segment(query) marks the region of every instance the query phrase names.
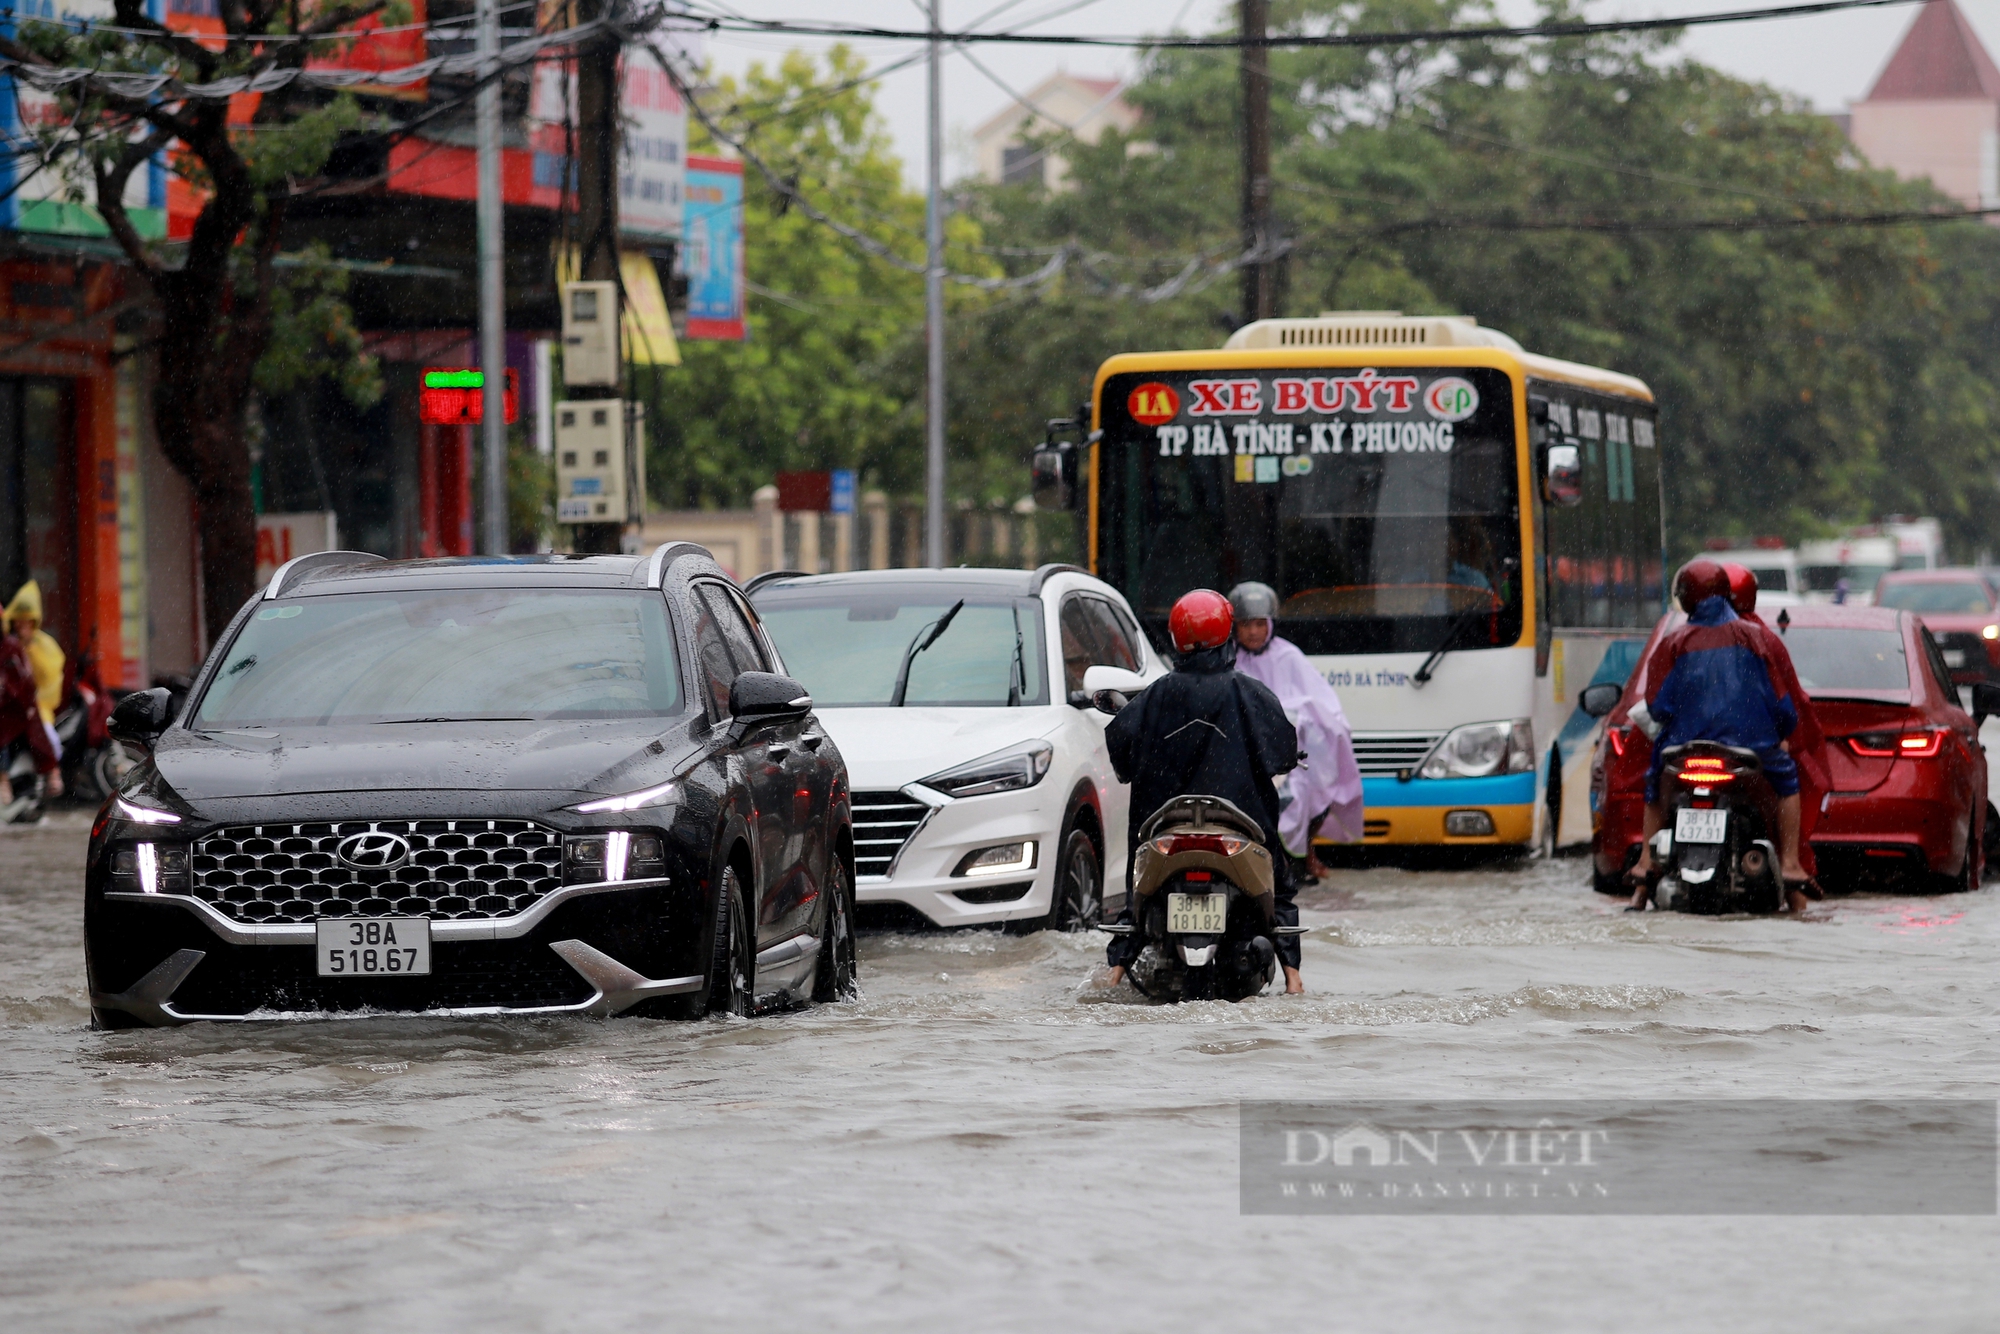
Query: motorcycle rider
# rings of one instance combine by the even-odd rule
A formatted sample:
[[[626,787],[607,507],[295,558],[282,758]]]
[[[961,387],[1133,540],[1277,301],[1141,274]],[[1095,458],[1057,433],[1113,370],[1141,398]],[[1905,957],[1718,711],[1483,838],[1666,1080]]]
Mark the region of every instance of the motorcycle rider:
[[[1740,617],[1731,604],[1728,575],[1719,563],[1703,558],[1689,562],[1676,576],[1674,592],[1689,621],[1663,639],[1652,661],[1646,701],[1632,712],[1633,721],[1652,736],[1652,760],[1648,775],[1640,857],[1627,876],[1634,889],[1630,909],[1643,911],[1656,877],[1652,841],[1664,824],[1666,803],[1658,787],[1666,749],[1700,739],[1754,750],[1779,803],[1780,863],[1787,905],[1802,913],[1809,899],[1820,897],[1817,885],[1799,861],[1801,816],[1799,771],[1784,743],[1799,725],[1798,695],[1787,693],[1782,682],[1794,678],[1787,656],[1780,668],[1769,631]]]
[[[1738,615],[1763,631],[1768,648],[1767,659],[1774,672],[1774,681],[1781,695],[1788,696],[1799,709],[1798,727],[1786,738],[1785,747],[1799,769],[1801,814],[1799,862],[1806,874],[1816,877],[1816,862],[1811,844],[1824,796],[1832,786],[1823,751],[1824,736],[1811,700],[1798,677],[1783,637],[1756,612],[1759,584],[1754,571],[1734,562],[1723,565],[1729,584],[1731,605]]]
[[[1127,852],[1136,851],[1139,830],[1146,817],[1172,799],[1187,794],[1213,795],[1228,800],[1260,823],[1273,863],[1277,925],[1298,924],[1291,865],[1278,832],[1282,808],[1272,779],[1297,767],[1298,736],[1278,699],[1267,686],[1234,670],[1233,612],[1229,600],[1213,590],[1198,589],[1181,597],[1170,610],[1169,631],[1175,651],[1174,671],[1137,694],[1113,719],[1106,732],[1107,749],[1118,780],[1132,785]],[[1115,936],[1107,950],[1108,985],[1120,983],[1145,943],[1136,935]],[[1285,934],[1274,941],[1289,995],[1303,992],[1298,938]],[[1127,906],[1119,921],[1132,922],[1128,858]]]
[[[33,673],[39,710],[44,723],[52,728],[63,698],[66,655],[56,640],[43,629],[43,602],[38,580],[30,579],[21,586],[7,605],[4,612],[8,632],[21,642]]]
[[[64,790],[59,760],[50,729],[43,722],[38,706],[35,676],[25,647],[17,635],[0,635],[0,760],[14,755],[16,746],[25,744],[33,755],[35,771],[45,779],[47,797],[59,797]],[[33,793],[16,793],[5,772],[8,765],[0,761],[0,821],[12,822],[34,806]]]

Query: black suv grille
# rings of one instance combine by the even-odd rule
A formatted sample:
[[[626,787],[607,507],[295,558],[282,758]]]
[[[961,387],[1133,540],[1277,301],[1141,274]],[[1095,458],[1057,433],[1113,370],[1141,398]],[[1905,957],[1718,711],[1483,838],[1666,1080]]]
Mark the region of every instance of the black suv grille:
[[[524,820],[454,819],[442,820],[328,822],[227,827],[203,836],[192,847],[193,894],[239,922],[308,922],[324,917],[405,915],[449,919],[508,917],[524,910],[563,884],[562,841],[559,833]],[[359,834],[397,835],[408,842],[411,854],[403,864],[390,870],[355,870],[341,863],[335,852],[343,840]]]
[[[899,792],[853,792],[851,798],[857,876],[883,876],[900,849],[922,822],[930,807]]]

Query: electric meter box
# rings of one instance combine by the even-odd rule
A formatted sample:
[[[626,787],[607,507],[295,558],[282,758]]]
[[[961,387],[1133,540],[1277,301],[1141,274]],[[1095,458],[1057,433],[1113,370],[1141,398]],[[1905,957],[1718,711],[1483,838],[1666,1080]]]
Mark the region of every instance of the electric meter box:
[[[622,367],[620,340],[618,283],[610,281],[564,282],[562,289],[563,383],[572,387],[617,387]]]
[[[626,404],[618,399],[562,401],[554,405],[554,449],[556,469],[556,518],[559,523],[625,523],[628,518],[628,477]]]

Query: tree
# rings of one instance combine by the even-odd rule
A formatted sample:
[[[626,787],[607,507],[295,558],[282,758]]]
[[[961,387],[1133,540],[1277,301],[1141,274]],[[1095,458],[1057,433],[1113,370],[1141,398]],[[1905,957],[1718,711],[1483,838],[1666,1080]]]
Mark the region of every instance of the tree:
[[[1892,510],[1938,513],[1961,552],[2000,544],[2000,443],[1992,406],[2000,365],[2000,231],[1974,222],[1855,226],[1840,219],[1954,208],[1932,190],[1869,168],[1828,118],[1781,94],[1675,57],[1673,33],[1508,43],[1298,49],[1273,52],[1275,205],[1288,238],[1285,315],[1349,308],[1472,314],[1545,354],[1611,366],[1646,378],[1661,401],[1672,540],[1686,550],[1707,534],[1776,532],[1795,539]],[[1236,325],[1234,283],[1217,279],[1151,302],[1134,290],[1164,282],[1196,257],[1223,260],[1238,248],[1235,62],[1232,55],[1161,49],[1126,95],[1146,116],[1134,133],[1063,145],[1071,187],[982,186],[969,204],[992,248],[1032,253],[1065,243],[1107,256],[1017,300],[994,302],[966,320],[956,381],[984,387],[967,413],[992,476],[1010,475],[1044,418],[1080,402],[1101,359],[1122,350],[1214,346]],[[1421,29],[1491,21],[1484,0],[1295,0],[1273,6],[1274,31]],[[1026,254],[1004,261],[1018,272],[1039,261]]]
[[[253,386],[275,392],[328,365],[336,368],[351,395],[364,402],[381,391],[342,302],[340,272],[310,259],[292,278],[280,278],[278,263],[288,194],[322,167],[338,136],[361,121],[351,98],[323,99],[292,83],[260,95],[245,122],[232,117],[233,99],[140,97],[93,77],[57,89],[64,122],[41,132],[43,161],[67,166],[77,195],[93,203],[127,259],[150,289],[158,308],[155,428],[164,456],[189,482],[199,505],[206,620],[217,634],[254,590],[255,528],[245,411]],[[0,52],[29,65],[92,69],[100,74],[165,74],[190,85],[301,67],[364,17],[389,11],[388,0],[299,5],[278,0],[222,0],[219,11],[226,38],[218,51],[149,17],[143,0],[115,0],[114,27],[22,24],[17,38],[0,38]],[[164,152],[172,171],[204,193],[203,203],[184,246],[151,245],[138,233],[125,207],[126,187],[136,169]]]
[[[755,167],[746,165],[744,203],[749,336],[740,343],[696,342],[684,347],[682,368],[656,370],[650,411],[649,494],[657,501],[687,507],[741,504],[779,469],[856,467],[868,484],[906,492],[922,484],[922,395],[901,371],[911,348],[921,346],[924,313],[922,277],[863,249],[795,207],[795,195],[774,189]],[[753,64],[741,84],[726,77],[702,95],[725,131],[774,169],[790,190],[919,267],[923,258],[924,198],[906,187],[857,55],[835,46],[820,65],[804,53],[788,53],[774,70]],[[698,123],[690,123],[690,151],[713,153],[717,146]],[[962,244],[977,244],[976,227],[957,218],[950,235]],[[954,315],[981,296],[962,290],[953,294]]]

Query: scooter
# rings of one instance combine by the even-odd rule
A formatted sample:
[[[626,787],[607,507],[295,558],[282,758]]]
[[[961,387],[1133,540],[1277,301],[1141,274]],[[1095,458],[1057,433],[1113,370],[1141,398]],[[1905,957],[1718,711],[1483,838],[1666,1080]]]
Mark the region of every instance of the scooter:
[[[85,804],[97,805],[107,798],[138,760],[109,735],[108,721],[117,697],[103,687],[97,676],[94,654],[86,651],[74,666],[54,722],[60,748],[67,795]]]
[[[1222,998],[1234,1002],[1258,994],[1275,976],[1275,936],[1303,933],[1304,928],[1276,925],[1273,868],[1260,825],[1231,802],[1216,796],[1193,794],[1174,798],[1152,814],[1141,827],[1133,864],[1132,922],[1102,927],[1115,934],[1139,934],[1147,945],[1129,974],[1136,987],[1149,998],[1178,1001]]]
[[[1783,903],[1779,858],[1772,836],[1777,826],[1778,800],[1754,751],[1700,740],[1665,750],[1660,782],[1670,784],[1669,825],[1656,836],[1655,855],[1663,870],[1653,895],[1656,909],[1711,915],[1730,913],[1775,914]]]

